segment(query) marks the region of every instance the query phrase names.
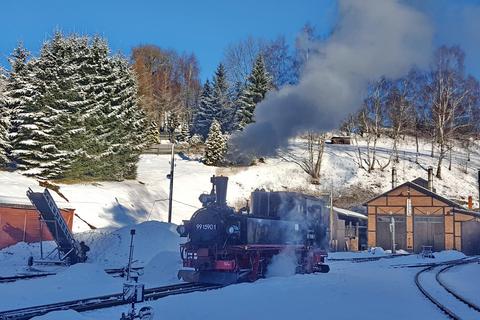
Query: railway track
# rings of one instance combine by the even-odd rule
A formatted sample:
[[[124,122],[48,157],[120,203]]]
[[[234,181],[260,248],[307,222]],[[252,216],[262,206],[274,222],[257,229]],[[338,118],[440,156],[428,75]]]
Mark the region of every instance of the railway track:
[[[27,280],[45,277],[54,275],[57,273],[55,272],[41,272],[43,273],[38,273],[19,275],[3,277],[0,277],[0,283],[9,283],[22,280]],[[106,273],[113,276],[114,277],[122,277],[126,274],[126,270],[123,268],[113,268],[111,269],[105,269]],[[138,268],[132,268],[132,270],[137,272],[142,270],[144,269],[140,267]]]
[[[441,274],[457,266],[480,261],[476,258],[467,260],[457,261],[447,264],[443,263],[429,266],[416,273],[415,278],[415,283],[417,287],[427,299],[429,299],[432,303],[449,317],[456,320],[476,319],[480,319],[480,307],[465,298],[444,282],[441,278]]]
[[[409,255],[411,254],[392,254],[390,255],[385,255],[372,257],[368,257],[348,258],[327,258],[328,261],[348,261],[356,263],[366,262],[377,261],[383,259],[391,259],[400,257],[404,257]]]
[[[113,307],[128,304],[128,302],[123,301],[121,292],[116,294],[108,295],[82,299],[50,304],[5,311],[0,311],[0,320],[23,320],[30,319],[33,317],[42,315],[52,311],[69,310],[73,310],[79,312],[90,311],[100,309]],[[221,285],[198,284],[192,283],[183,283],[179,284],[146,289],[145,290],[145,300],[156,300],[168,296],[182,294],[199,291],[204,291],[221,288]]]

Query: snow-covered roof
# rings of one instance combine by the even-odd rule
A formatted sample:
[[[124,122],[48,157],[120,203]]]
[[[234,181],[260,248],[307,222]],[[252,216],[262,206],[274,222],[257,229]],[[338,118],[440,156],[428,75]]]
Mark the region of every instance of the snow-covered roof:
[[[408,186],[420,192],[432,197],[449,205],[455,208],[461,208],[461,206],[457,203],[440,195],[435,192],[433,192],[422,186],[418,184],[416,184],[420,181],[417,179],[412,181],[408,181],[398,186],[379,195],[367,201],[362,205],[367,206],[369,205],[367,204],[393,191],[401,188],[405,186]],[[414,182],[416,181],[417,183]]]
[[[360,213],[345,209],[336,207],[333,207],[333,210],[338,213],[349,217],[352,217],[364,220],[368,220],[368,217],[365,215]]]

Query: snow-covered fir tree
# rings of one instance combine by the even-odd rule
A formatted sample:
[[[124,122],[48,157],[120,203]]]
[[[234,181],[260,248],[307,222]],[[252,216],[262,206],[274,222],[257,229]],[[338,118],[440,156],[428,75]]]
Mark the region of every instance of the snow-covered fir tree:
[[[231,114],[232,110],[230,101],[229,96],[229,88],[226,76],[225,68],[223,64],[219,64],[215,72],[213,80],[213,95],[212,104],[214,112],[215,113],[214,118],[220,122],[221,128],[223,132],[227,132],[231,126]]]
[[[199,100],[199,104],[194,114],[193,125],[193,132],[203,137],[203,139],[206,139],[212,122],[217,115],[213,105],[213,89],[211,84],[208,78],[205,83]]]
[[[255,62],[250,75],[247,80],[247,83],[238,100],[237,120],[236,121],[238,130],[242,130],[247,124],[254,122],[254,113],[256,105],[264,99],[267,92],[272,89],[272,79],[266,69],[263,57],[259,55]]]
[[[0,67],[0,166],[6,165],[9,161],[7,154],[10,147],[8,133],[10,123],[9,116],[9,111],[7,103],[7,98],[5,94],[6,90],[6,85],[7,79],[5,70]]]
[[[101,38],[90,39],[86,37],[72,36],[66,37],[57,31],[52,39],[44,44],[39,57],[26,63],[31,76],[24,87],[31,88],[34,93],[31,98],[15,107],[12,135],[12,154],[25,174],[34,175],[40,178],[102,179],[113,179],[117,180],[134,177],[139,155],[151,130],[144,114],[137,106],[136,81],[126,59],[110,56],[107,43]]]
[[[132,178],[136,177],[136,166],[141,152],[148,144],[152,123],[148,121],[144,112],[138,105],[137,85],[131,69],[126,59],[116,55],[110,62],[113,68],[112,78],[108,81],[113,85],[113,91],[110,92],[109,102],[103,111],[106,121],[105,126],[104,137],[110,141],[106,150],[100,154],[100,160],[104,169],[102,175],[111,177],[117,180]],[[111,124],[115,124],[114,129]]]
[[[17,168],[27,173],[36,174],[41,172],[39,168],[44,158],[43,153],[42,146],[47,145],[46,140],[48,134],[46,132],[49,128],[45,120],[45,113],[34,103],[39,99],[40,83],[35,75],[38,70],[34,60],[28,61],[30,54],[20,43],[14,51],[9,59],[11,65],[11,69],[6,88],[6,94],[8,106],[11,114],[11,125],[9,131],[9,135],[11,147],[10,156]]]
[[[227,150],[227,144],[226,137],[222,133],[220,124],[217,120],[213,120],[210,129],[206,142],[205,148],[204,163],[207,165],[219,165],[223,162],[225,154]]]
[[[180,129],[177,134],[176,136],[176,140],[179,142],[188,142],[190,138],[190,131],[188,122],[185,118],[180,124]]]

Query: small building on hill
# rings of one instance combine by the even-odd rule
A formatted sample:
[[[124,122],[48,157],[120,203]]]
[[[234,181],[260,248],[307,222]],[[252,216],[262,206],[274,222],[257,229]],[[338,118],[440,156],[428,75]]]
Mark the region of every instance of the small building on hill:
[[[10,246],[22,241],[26,243],[52,240],[54,239],[43,221],[41,224],[39,214],[33,205],[0,203],[0,249]],[[63,217],[70,231],[72,230],[74,214],[74,209],[60,209]]]
[[[461,251],[468,255],[480,254],[480,213],[466,209],[457,203],[436,193],[433,187],[433,173],[430,167],[428,181],[420,178],[402,184],[368,201],[364,204],[367,208],[368,218],[368,247],[376,246],[391,250],[394,244],[395,248],[417,253],[422,251],[425,246],[431,247],[435,251],[454,249]]]

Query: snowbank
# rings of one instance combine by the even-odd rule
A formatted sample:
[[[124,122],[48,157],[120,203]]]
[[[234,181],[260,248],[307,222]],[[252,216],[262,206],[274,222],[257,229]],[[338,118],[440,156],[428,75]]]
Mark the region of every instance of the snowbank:
[[[172,284],[180,282],[177,276],[178,271],[182,268],[182,262],[180,257],[179,250],[175,252],[171,252],[167,251],[157,253],[157,255],[153,258],[150,261],[144,268],[144,272],[139,281],[143,283],[148,287],[153,287]]]
[[[96,230],[79,234],[77,238],[85,241],[91,250],[88,254],[89,260],[107,268],[119,268],[127,265],[130,245],[130,230],[135,228],[136,232],[134,239],[134,259],[137,265],[142,266],[147,263],[160,252],[175,252],[179,257],[179,244],[185,239],[180,238],[176,230],[176,225],[155,221],[150,221],[122,228],[114,231],[110,229]]]

